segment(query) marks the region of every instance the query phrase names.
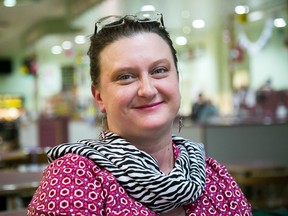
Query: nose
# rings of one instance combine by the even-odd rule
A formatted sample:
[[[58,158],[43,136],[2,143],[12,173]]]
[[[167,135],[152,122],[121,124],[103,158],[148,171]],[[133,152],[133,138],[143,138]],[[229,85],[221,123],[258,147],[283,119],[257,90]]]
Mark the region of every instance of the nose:
[[[150,98],[154,97],[157,93],[157,89],[156,89],[154,81],[151,77],[148,76],[146,77],[147,76],[143,77],[139,80],[139,84],[138,95],[142,97]]]

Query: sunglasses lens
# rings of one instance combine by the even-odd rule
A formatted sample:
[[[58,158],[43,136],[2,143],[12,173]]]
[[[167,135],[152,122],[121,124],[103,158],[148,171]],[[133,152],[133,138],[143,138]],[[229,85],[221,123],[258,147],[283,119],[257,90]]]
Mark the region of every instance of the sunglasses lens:
[[[123,17],[121,16],[110,16],[105,19],[101,20],[101,24],[102,28],[104,26],[111,27],[121,25],[123,21]]]
[[[116,26],[123,24],[123,17],[121,16],[108,16],[106,17],[105,17],[99,20],[96,24],[97,33],[103,28],[115,27]]]
[[[154,21],[158,21],[160,17],[160,14],[154,11],[142,11],[136,14],[135,15],[136,19],[139,21],[143,21],[147,20]]]

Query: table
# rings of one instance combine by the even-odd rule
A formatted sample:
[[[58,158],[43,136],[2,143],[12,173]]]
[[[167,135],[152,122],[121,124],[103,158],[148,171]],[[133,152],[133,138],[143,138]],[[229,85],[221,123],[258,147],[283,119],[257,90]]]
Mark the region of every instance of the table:
[[[24,206],[23,200],[21,200],[21,197],[32,197],[34,193],[37,188],[42,177],[42,171],[34,172],[20,172],[16,170],[8,170],[6,171],[1,171],[0,174],[0,197],[4,197],[6,200],[6,206],[7,210],[12,210],[14,209],[23,208]]]
[[[0,211],[0,216],[26,216],[27,214],[27,210],[25,209],[20,209],[22,210],[18,210],[4,211]]]
[[[46,151],[43,149],[38,149],[29,151],[18,150],[6,152],[0,152],[0,168],[16,168],[20,165],[29,164],[47,164],[48,162]]]

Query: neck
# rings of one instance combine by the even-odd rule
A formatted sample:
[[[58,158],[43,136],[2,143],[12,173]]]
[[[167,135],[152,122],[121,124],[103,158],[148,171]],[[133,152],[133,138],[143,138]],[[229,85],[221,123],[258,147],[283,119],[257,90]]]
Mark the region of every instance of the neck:
[[[152,156],[158,161],[159,169],[166,175],[168,175],[173,168],[174,166],[174,156],[172,142],[170,139],[170,142],[165,147],[154,153],[151,153],[151,157]]]
[[[142,137],[139,141],[133,140],[131,143],[141,150],[144,151],[149,154],[157,160],[158,164],[160,170],[167,175],[173,169],[174,165],[174,156],[172,142],[171,134],[170,134],[165,137],[161,136],[160,137],[162,138],[158,139],[154,139],[156,138],[150,139],[144,138]]]
[[[158,164],[160,170],[167,175],[173,168],[174,166],[174,158],[172,142],[172,125],[168,128],[164,128],[155,130],[145,133],[140,133],[135,136],[136,135],[117,133],[116,131],[117,134],[123,137],[128,141],[139,149],[143,151],[144,151],[152,156],[157,160]]]

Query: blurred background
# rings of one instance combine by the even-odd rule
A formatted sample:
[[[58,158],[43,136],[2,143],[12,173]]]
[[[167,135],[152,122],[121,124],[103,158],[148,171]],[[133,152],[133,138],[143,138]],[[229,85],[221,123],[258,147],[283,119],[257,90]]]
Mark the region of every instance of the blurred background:
[[[113,14],[118,15],[133,14],[142,10],[156,10],[163,13],[165,25],[170,33],[178,55],[182,100],[179,115],[175,121],[175,134],[178,134],[178,121],[180,117],[184,119],[184,127],[179,135],[204,143],[208,155],[212,156],[225,165],[236,179],[256,211],[273,211],[282,214],[288,207],[288,61],[288,0],[177,0],[48,0],[2,0],[0,4],[0,180],[0,208],[2,212],[19,210],[22,214],[40,180],[41,173],[47,164],[45,153],[51,147],[64,142],[69,142],[84,138],[96,138],[99,134],[101,123],[90,92],[89,61],[87,54],[89,38],[94,31],[95,22],[101,17]]]

